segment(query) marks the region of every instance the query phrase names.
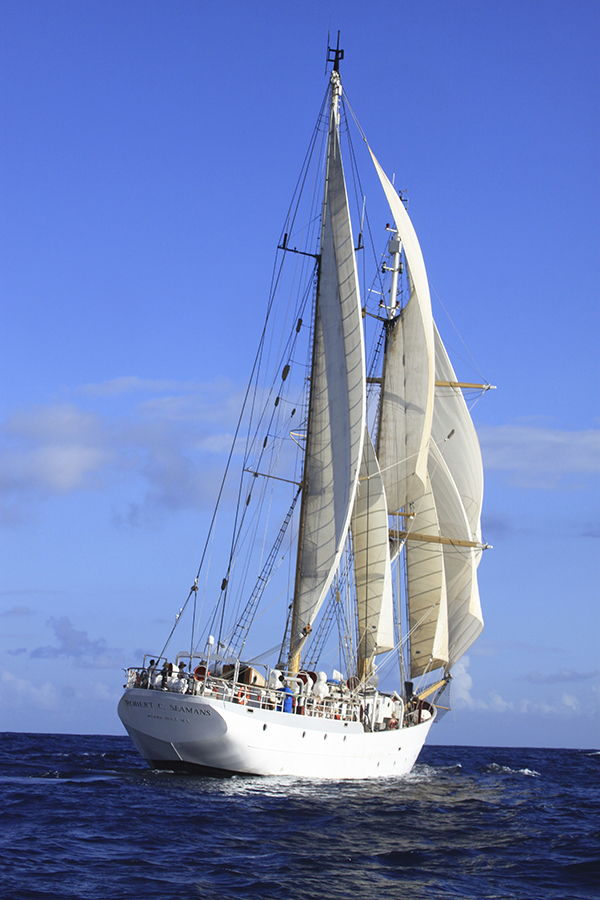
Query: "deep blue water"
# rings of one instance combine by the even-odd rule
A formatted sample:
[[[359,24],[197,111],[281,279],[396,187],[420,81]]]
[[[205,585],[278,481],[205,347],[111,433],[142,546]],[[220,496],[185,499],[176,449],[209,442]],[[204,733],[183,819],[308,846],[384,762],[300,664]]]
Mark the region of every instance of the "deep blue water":
[[[289,778],[212,780],[148,771],[126,737],[3,734],[0,749],[0,896],[5,900],[60,898],[227,900],[301,900],[342,897],[357,900],[436,900],[440,898],[510,898],[578,900],[600,899],[600,755],[594,751],[444,747],[426,747],[413,773],[403,779],[374,782],[312,782]]]

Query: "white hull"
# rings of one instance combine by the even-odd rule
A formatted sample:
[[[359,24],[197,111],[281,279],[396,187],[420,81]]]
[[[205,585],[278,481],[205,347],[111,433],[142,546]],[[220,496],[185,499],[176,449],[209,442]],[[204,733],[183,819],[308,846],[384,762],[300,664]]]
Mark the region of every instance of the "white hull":
[[[286,775],[329,779],[387,777],[408,774],[414,765],[434,719],[393,731],[365,732],[361,723],[298,715],[240,705],[231,702],[204,697],[131,688],[126,690],[119,704],[118,713],[139,753],[152,766],[158,768],[199,770],[209,774]]]

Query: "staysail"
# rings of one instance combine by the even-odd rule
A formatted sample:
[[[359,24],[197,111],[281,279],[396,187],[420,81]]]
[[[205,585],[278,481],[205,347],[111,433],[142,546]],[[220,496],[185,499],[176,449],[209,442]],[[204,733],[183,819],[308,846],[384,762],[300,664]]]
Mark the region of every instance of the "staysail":
[[[370,436],[366,430],[358,486],[351,521],[358,623],[358,672],[361,679],[370,673],[373,656],[391,650],[394,646],[393,600],[387,505],[382,477]]]
[[[357,485],[364,438],[366,399],[365,366],[361,308],[352,232],[339,140],[339,74],[333,71],[327,162],[313,348],[312,372],[296,579],[293,608],[289,669],[297,671],[300,652],[333,579],[348,531]]]

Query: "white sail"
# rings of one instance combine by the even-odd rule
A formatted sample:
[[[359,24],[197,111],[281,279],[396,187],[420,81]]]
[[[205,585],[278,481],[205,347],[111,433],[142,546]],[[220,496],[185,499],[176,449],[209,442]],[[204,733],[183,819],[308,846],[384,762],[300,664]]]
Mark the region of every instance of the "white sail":
[[[468,522],[468,539],[481,542],[481,528],[480,521],[483,498],[483,467],[477,434],[460,388],[436,387],[432,433],[432,437],[454,483]],[[446,557],[453,555],[464,562],[459,574],[448,587],[450,627],[450,668],[464,654],[482,631],[483,623],[477,581],[477,568],[481,559],[481,549],[446,548]],[[435,324],[435,361],[436,381],[457,381],[456,375]]]
[[[476,551],[472,576],[470,597],[467,602],[453,601],[454,611],[452,624],[449,665],[450,669],[470,647],[482,632],[483,628],[483,620],[476,574],[476,570],[481,558],[481,553]]]
[[[358,487],[351,522],[354,559],[359,645],[359,660],[370,661],[374,655],[391,650],[395,646],[393,620],[393,600],[386,497],[380,470],[370,436],[365,428],[365,435]]]
[[[407,589],[410,635],[411,676],[417,676],[425,672],[445,665],[448,661],[448,609],[443,547],[441,543],[414,540],[409,536],[406,543]],[[426,475],[425,490],[415,505],[414,514],[406,523],[409,533],[440,537],[440,528],[429,476]]]
[[[448,610],[448,661],[451,668],[483,629],[476,579],[476,571],[481,553],[480,549],[462,545],[457,542],[472,542],[471,527],[457,486],[438,446],[431,441],[429,470],[440,530],[443,537],[456,540],[457,544],[443,543],[443,552]]]
[[[297,572],[294,600],[291,652],[297,654],[320,608],[334,576],[348,531],[358,478],[365,424],[366,392],[362,315],[350,217],[339,143],[337,99],[333,98],[330,123],[313,353],[313,362]]]
[[[456,484],[469,521],[472,540],[481,540],[480,520],[483,497],[483,467],[477,434],[460,388],[436,386],[432,431],[432,439],[436,442]],[[457,379],[446,350],[434,322],[435,340],[435,376],[437,381],[457,382]]]
[[[394,513],[419,497],[425,488],[427,453],[429,437],[430,409],[433,397],[429,355],[421,309],[413,292],[411,299],[396,321],[388,326],[381,401],[380,426],[378,436],[378,456],[384,480],[390,513]]]
[[[383,378],[380,425],[378,437],[378,456],[384,479],[389,510],[391,514],[419,497],[425,489],[428,449],[433,414],[434,392],[434,336],[428,280],[420,247],[414,229],[403,204],[372,152],[370,152],[393,215],[398,235],[402,242],[411,285],[411,297],[401,315],[388,330]]]

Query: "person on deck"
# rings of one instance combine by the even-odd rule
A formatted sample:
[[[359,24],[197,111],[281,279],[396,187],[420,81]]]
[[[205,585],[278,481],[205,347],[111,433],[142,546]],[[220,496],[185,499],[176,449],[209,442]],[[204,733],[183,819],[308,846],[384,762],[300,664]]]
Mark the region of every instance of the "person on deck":
[[[289,685],[285,683],[285,678],[282,674],[280,677],[280,682],[282,683],[282,687],[280,689],[285,695],[283,700],[282,711],[288,713],[292,713],[294,704],[293,695],[294,697],[293,691]]]

